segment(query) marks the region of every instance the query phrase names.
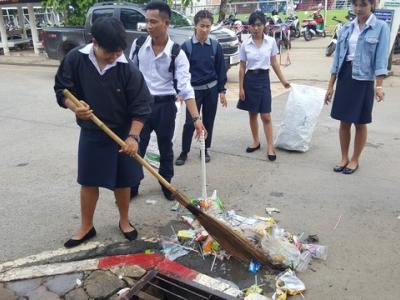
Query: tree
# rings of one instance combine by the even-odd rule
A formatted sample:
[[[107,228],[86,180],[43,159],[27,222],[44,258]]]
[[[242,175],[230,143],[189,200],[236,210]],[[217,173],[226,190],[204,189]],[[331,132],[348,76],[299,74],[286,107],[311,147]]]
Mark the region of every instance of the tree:
[[[228,4],[228,0],[221,0],[219,15],[218,22],[220,22],[224,20],[225,20],[226,17]]]

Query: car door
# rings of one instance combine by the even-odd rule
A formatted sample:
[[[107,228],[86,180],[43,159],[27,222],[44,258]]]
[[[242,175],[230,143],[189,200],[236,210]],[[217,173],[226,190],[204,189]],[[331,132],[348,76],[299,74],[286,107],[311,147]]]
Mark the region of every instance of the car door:
[[[143,34],[148,34],[144,31],[139,31],[138,28],[138,24],[140,23],[142,24],[146,22],[145,17],[142,13],[134,9],[130,8],[121,8],[120,11],[120,19],[126,30],[127,36],[127,44],[128,46],[125,52],[126,56],[128,57],[130,50],[132,44],[134,40]]]

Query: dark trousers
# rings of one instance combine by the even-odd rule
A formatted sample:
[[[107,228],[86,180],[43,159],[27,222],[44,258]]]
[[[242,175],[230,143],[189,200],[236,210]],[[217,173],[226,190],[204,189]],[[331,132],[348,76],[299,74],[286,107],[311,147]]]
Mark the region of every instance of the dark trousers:
[[[151,132],[154,130],[156,134],[158,146],[160,154],[160,161],[159,174],[165,178],[166,180],[170,182],[174,174],[173,163],[173,146],[172,142],[175,126],[175,121],[177,110],[174,99],[174,96],[172,101],[155,102],[152,107],[152,113],[150,118],[146,122],[141,132],[141,141],[139,147],[140,154],[144,157],[150,138]]]
[[[208,133],[207,137],[205,141],[205,146],[207,150],[211,145],[214,122],[218,104],[218,97],[219,95],[217,86],[213,87],[213,88],[205,90],[195,90],[195,97],[198,111],[202,113],[202,120],[205,127]],[[182,137],[182,152],[186,153],[190,152],[191,144],[194,131],[194,126],[191,115],[187,109],[186,111],[186,119],[183,130]]]

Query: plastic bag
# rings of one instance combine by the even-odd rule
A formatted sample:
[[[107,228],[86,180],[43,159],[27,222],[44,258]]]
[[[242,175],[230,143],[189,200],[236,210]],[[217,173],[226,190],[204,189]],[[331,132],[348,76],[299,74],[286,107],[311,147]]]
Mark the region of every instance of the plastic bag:
[[[172,261],[176,259],[189,253],[190,252],[183,247],[182,247],[176,239],[177,238],[173,238],[167,239],[169,238],[163,238],[161,241],[162,249],[163,247],[164,256],[168,259]]]
[[[328,247],[326,246],[315,244],[303,244],[303,249],[309,250],[313,258],[324,260],[328,259],[327,258],[328,252]]]
[[[157,138],[157,137],[154,131],[153,131],[150,136],[149,144],[148,145],[145,156],[145,160],[151,165],[156,168],[159,168],[160,164],[160,155],[158,147]],[[177,132],[182,122],[181,121],[184,110],[182,107],[182,103],[180,101],[176,101],[175,103],[177,108],[177,112],[175,120],[175,127],[174,134],[171,142],[175,142],[177,134]]]
[[[308,268],[308,266],[311,260],[312,256],[312,254],[307,250],[306,250],[302,252],[300,258],[299,263],[296,265],[295,270],[299,272],[305,272]]]
[[[324,99],[326,91],[320,88],[310,86],[291,84],[292,88],[287,101],[284,112],[283,119],[278,131],[275,142],[275,147],[287,150],[305,152],[309,150],[311,140],[313,132],[324,103]]]
[[[278,226],[274,226],[272,229],[270,234],[263,237],[261,241],[261,246],[263,251],[269,259],[272,264],[279,267],[284,268],[288,267],[293,268],[299,264],[301,255],[299,251],[294,244],[290,243],[285,234],[284,230],[279,228]]]
[[[277,276],[276,283],[277,291],[278,289],[286,291],[288,295],[296,295],[301,293],[305,291],[306,288],[303,282],[296,276],[295,272],[291,270],[287,270]]]

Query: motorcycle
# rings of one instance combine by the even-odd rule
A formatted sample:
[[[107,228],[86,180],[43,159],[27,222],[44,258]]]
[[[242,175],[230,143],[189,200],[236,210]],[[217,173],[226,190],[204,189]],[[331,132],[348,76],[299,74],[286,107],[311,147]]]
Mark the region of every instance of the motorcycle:
[[[331,19],[337,22],[334,29],[334,33],[331,41],[328,45],[326,51],[326,56],[331,56],[334,52],[336,48],[337,41],[340,33],[340,31],[344,24],[344,22],[336,19],[336,16],[335,16]],[[347,16],[346,14],[345,19],[349,22],[351,22],[356,16],[352,10],[349,10]]]
[[[291,37],[299,38],[301,34],[300,29],[299,21],[297,16],[289,16],[288,18],[287,16],[285,23],[289,26],[290,36]]]
[[[319,36],[326,37],[326,33],[324,27],[324,20],[321,14],[315,14],[312,19],[304,19],[302,25],[302,31],[304,38],[306,41],[310,41],[314,36]]]
[[[236,18],[235,15],[230,15],[227,19],[222,22],[222,26],[231,30],[234,31],[240,43],[242,43],[242,34],[249,34],[250,32],[248,27],[248,23],[239,19]]]
[[[335,16],[331,19],[338,23],[335,25],[334,32],[332,39],[328,45],[326,49],[325,55],[328,57],[332,55],[334,52],[336,48],[337,39],[338,39],[340,31],[343,26],[343,22],[341,20],[337,20]]]

